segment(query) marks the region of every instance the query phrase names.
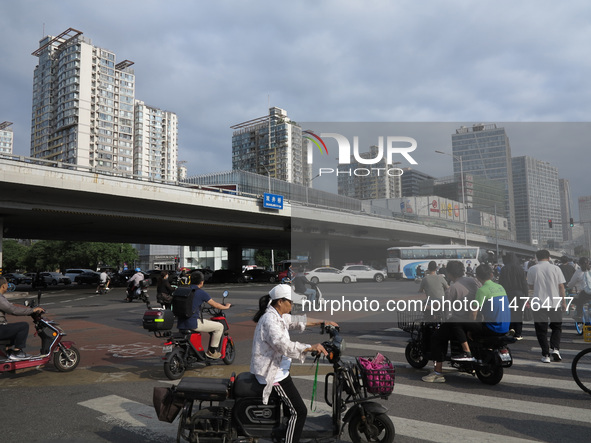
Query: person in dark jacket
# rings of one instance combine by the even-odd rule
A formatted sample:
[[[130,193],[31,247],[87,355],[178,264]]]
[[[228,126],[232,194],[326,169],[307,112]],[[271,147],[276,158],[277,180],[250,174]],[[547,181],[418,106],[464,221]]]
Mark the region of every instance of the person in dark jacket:
[[[526,275],[517,258],[514,253],[509,253],[503,258],[504,265],[501,269],[499,275],[499,283],[506,291],[511,311],[511,318],[510,329],[517,340],[522,340],[523,320],[523,311],[525,302],[529,292]]]
[[[158,278],[157,283],[157,302],[161,304],[163,308],[167,309],[171,309],[172,301],[172,294],[174,290],[170,284],[168,277],[169,277],[169,271],[163,270]]]

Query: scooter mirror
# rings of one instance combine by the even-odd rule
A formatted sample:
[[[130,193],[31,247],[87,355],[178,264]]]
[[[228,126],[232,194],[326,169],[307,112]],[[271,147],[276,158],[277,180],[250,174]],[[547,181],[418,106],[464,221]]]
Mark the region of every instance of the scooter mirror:
[[[228,297],[229,293],[228,290],[225,290],[222,295],[224,298]]]

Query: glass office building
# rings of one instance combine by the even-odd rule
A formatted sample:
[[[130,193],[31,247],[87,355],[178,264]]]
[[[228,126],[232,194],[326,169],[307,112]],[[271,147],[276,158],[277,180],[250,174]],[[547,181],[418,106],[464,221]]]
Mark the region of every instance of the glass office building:
[[[504,128],[497,128],[496,124],[476,124],[470,127],[460,127],[452,137],[453,169],[455,175],[459,175],[462,168],[464,173],[468,173],[475,176],[479,176],[502,183],[504,188],[504,208],[497,208],[499,215],[507,218],[511,230],[515,232],[515,215],[513,191],[513,178],[511,156],[511,149],[507,135]]]
[[[563,240],[562,228],[564,221],[562,220],[558,169],[549,163],[526,156],[512,158],[513,181],[515,196],[515,214],[516,236],[517,241],[536,245],[541,248],[555,247],[555,243]],[[549,220],[552,220],[552,227],[549,226]]]

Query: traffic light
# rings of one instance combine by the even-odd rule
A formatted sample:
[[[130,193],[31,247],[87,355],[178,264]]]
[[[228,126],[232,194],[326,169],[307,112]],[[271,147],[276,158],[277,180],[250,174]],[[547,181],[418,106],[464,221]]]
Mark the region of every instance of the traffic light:
[[[551,228],[552,228],[552,219],[548,219],[548,227]]]
[[[570,218],[570,227],[574,227],[574,219],[572,218]]]

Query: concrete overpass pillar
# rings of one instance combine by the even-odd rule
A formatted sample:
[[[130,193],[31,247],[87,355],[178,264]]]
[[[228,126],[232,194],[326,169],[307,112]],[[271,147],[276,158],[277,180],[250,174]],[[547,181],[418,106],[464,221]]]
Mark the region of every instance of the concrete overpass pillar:
[[[242,271],[242,245],[233,245],[228,247],[227,251],[228,255],[228,269],[241,273]]]
[[[312,266],[326,266],[330,265],[330,249],[328,240],[320,240],[314,242],[311,246]]]

